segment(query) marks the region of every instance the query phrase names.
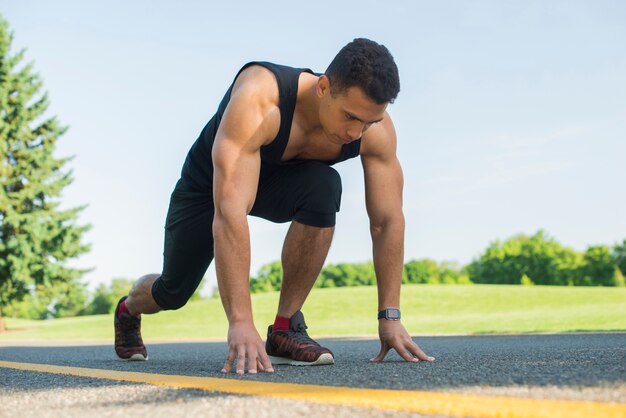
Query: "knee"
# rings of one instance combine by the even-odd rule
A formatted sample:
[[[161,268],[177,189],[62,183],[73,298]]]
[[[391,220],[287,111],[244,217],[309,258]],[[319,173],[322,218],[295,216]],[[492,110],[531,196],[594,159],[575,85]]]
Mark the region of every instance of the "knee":
[[[331,199],[338,202],[338,206],[340,201],[342,192],[342,183],[340,175],[336,170],[326,165],[324,173],[320,179],[321,186],[320,184],[321,191],[330,196]],[[339,209],[337,206],[337,210]]]
[[[151,290],[153,298],[162,310],[177,310],[185,306],[193,294],[195,288],[191,289],[183,287],[174,288],[168,286],[169,280],[165,281],[161,275],[154,283]]]
[[[322,163],[317,163],[310,165],[306,183],[303,185],[305,189],[300,198],[296,207],[296,211],[293,219],[303,224],[318,227],[332,227],[335,225],[336,215],[340,208],[342,188],[341,179],[339,173],[332,168]]]
[[[306,210],[323,213],[335,213],[339,211],[340,207],[342,191],[342,184],[340,174],[334,169],[324,164],[320,164],[316,166],[308,184],[308,188],[303,206]]]

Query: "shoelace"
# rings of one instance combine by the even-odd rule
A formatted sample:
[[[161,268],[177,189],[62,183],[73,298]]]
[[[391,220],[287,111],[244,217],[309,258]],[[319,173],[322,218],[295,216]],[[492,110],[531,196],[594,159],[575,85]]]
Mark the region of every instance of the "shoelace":
[[[125,345],[132,346],[140,346],[139,339],[140,319],[129,315],[124,315],[124,318],[120,318],[121,320],[122,329],[124,336]]]
[[[308,344],[312,344],[318,346],[320,345],[308,336],[306,329],[308,327],[301,325],[303,324],[298,324],[297,330],[290,329],[286,331],[287,335],[294,338],[303,343]]]

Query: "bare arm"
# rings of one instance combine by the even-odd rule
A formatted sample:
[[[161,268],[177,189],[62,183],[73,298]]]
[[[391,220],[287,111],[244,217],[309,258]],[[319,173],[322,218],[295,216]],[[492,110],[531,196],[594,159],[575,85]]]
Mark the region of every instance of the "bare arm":
[[[250,261],[250,241],[247,216],[254,202],[258,182],[260,162],[259,151],[238,132],[246,129],[228,125],[217,138],[213,149],[215,214],[213,224],[213,231],[215,242],[215,261],[220,294],[229,323],[241,321],[253,322],[248,286]]]
[[[213,191],[215,210],[213,225],[216,270],[221,299],[229,322],[229,353],[223,371],[229,372],[233,362],[237,359],[237,373],[243,373],[246,356],[248,358],[248,371],[255,374],[257,366],[262,370],[271,370],[271,365],[263,347],[259,334],[254,327],[249,288],[250,252],[250,240],[247,216],[254,203],[259,178],[260,164],[260,147],[273,133],[272,102],[265,99],[257,86],[251,87],[244,74],[236,83],[216,137],[212,153],[214,170]]]
[[[400,302],[400,291],[404,254],[404,228],[405,224],[402,209],[403,176],[401,167],[396,155],[396,137],[392,122],[387,118],[375,129],[368,131],[365,145],[361,157],[364,171],[366,206],[370,223],[370,231],[372,239],[374,263],[378,287],[378,306],[379,310],[392,307],[399,308]]]
[[[404,255],[404,235],[405,223],[402,207],[403,175],[396,153],[397,140],[392,120],[387,116],[380,124],[367,132],[361,156],[364,171],[366,202],[366,206],[370,222],[370,230],[372,238],[374,265],[377,279],[378,295],[378,309],[393,308],[400,308],[400,295]],[[412,340],[400,322],[379,319],[379,334],[381,342],[381,352],[371,361],[382,361],[392,347],[407,361],[427,360],[432,361]]]

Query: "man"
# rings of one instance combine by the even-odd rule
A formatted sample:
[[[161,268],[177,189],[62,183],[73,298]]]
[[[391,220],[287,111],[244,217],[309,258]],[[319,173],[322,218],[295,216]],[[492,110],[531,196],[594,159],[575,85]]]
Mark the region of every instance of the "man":
[[[324,74],[263,62],[248,63],[240,70],[221,103],[216,114],[207,124],[189,152],[171,199],[166,222],[163,272],[140,277],[127,298],[121,298],[115,313],[116,352],[121,359],[146,360],[147,352],[140,335],[140,314],[181,308],[193,294],[214,256],[220,295],[229,322],[228,353],[222,372],[229,373],[234,365],[238,374],[262,372],[273,372],[272,364],[317,365],[334,363],[334,354],[308,337],[301,309],[322,267],[331,243],[342,190],[340,176],[330,165],[360,155],[364,171],[367,211],[369,216],[378,289],[380,352],[372,361],[381,362],[392,347],[407,361],[433,361],[413,342],[400,321],[399,301],[403,261],[404,222],[402,210],[403,175],[396,153],[396,137],[393,124],[385,109],[399,93],[398,70],[392,57],[385,47],[367,39],[355,39],[340,51]],[[283,280],[275,323],[269,327],[265,348],[254,325],[249,291],[250,245],[247,215],[258,216],[274,222],[292,221],[282,250]]]

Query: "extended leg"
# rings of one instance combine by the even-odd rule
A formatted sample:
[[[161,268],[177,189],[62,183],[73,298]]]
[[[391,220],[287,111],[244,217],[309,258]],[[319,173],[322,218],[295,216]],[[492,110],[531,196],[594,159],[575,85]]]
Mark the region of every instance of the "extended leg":
[[[188,301],[200,282],[205,271],[213,257],[213,244],[211,227],[213,215],[213,205],[210,193],[188,191],[184,182],[179,181],[171,197],[165,228],[164,259],[162,274],[149,274],[142,277],[135,283],[128,297],[124,297],[119,301],[114,313],[115,339],[115,350],[119,358],[126,360],[147,360],[147,352],[141,336],[141,314],[152,314],[165,309],[179,309]]]
[[[305,225],[293,220],[284,243],[282,254],[283,278],[278,310],[278,316],[289,318],[302,307],[321,270],[329,250],[333,235],[334,227],[321,228]]]

